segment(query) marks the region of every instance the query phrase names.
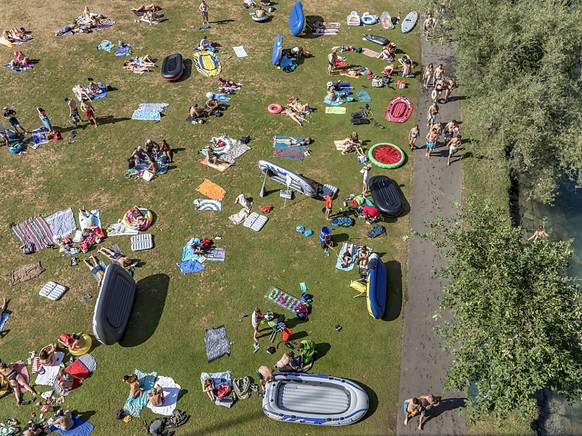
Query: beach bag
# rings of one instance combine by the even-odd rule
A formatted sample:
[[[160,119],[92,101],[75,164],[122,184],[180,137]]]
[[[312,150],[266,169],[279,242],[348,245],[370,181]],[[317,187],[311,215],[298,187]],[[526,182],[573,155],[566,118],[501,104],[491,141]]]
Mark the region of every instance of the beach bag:
[[[233,381],[233,388],[234,394],[237,399],[241,400],[248,399],[251,395],[251,391],[250,387],[251,383],[250,377],[246,376],[242,378],[235,378]]]
[[[219,385],[217,389],[217,397],[219,398],[223,398],[230,394],[231,390],[230,386],[226,384],[221,384],[223,385]]]
[[[27,255],[34,254],[34,248],[32,244],[30,243],[26,243],[21,246],[23,254]]]
[[[383,79],[376,76],[372,78],[372,87],[383,87],[384,85],[384,81]]]
[[[406,82],[403,80],[398,80],[397,83],[397,87],[401,89],[402,89],[406,88]]]
[[[209,239],[202,239],[200,242],[200,247],[205,250],[206,250],[212,247],[213,241]]]

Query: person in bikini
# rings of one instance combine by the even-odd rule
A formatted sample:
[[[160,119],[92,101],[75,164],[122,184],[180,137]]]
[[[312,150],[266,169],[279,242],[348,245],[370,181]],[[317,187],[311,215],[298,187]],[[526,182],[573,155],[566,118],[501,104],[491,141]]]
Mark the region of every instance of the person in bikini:
[[[410,129],[408,137],[408,143],[411,149],[413,149],[417,148],[416,145],[419,135],[420,131],[419,130],[419,125],[417,124]]]
[[[423,84],[425,89],[428,89],[429,84],[432,84],[432,79],[434,71],[434,67],[432,63],[429,63],[425,69],[423,73]]]
[[[451,162],[451,159],[456,152],[460,149],[461,145],[461,135],[456,136],[458,137],[453,138],[449,141],[447,145],[449,149],[448,157],[447,161],[447,165],[450,166]]]
[[[450,96],[450,95],[456,86],[456,83],[454,79],[451,78],[446,81],[446,85],[444,99],[444,103],[447,103]]]
[[[301,126],[303,126],[303,124],[301,124],[307,120],[304,117],[299,114],[295,113],[292,109],[288,108],[284,110],[280,113],[287,116]]]
[[[352,244],[346,244],[344,251],[340,259],[340,261],[342,268],[347,268],[354,260],[354,245]]]
[[[57,350],[57,344],[53,343],[46,346],[40,351],[39,356],[39,362],[43,365],[50,366],[54,365],[56,358],[55,354]]]
[[[132,265],[132,261],[121,253],[115,252],[107,248],[103,247],[98,249],[98,252],[106,256],[113,262],[117,263],[124,268],[128,268]]]
[[[98,277],[98,283],[100,287],[104,274],[104,270],[97,259],[93,256],[89,256],[89,261],[87,259],[83,259],[84,264],[89,268],[92,274],[96,275],[97,279]],[[91,261],[93,261],[93,264],[90,262]]]
[[[214,393],[215,387],[213,380],[209,377],[211,376],[207,376],[204,380],[202,387],[202,391],[207,393],[208,396],[211,402],[215,402],[216,397]]]
[[[22,388],[26,391],[32,393],[35,401],[37,397],[37,392],[31,387],[22,374],[18,373],[15,368],[15,364],[13,363],[8,364],[4,362],[0,362],[0,385],[8,384],[11,387],[16,399],[17,406],[21,404],[21,396],[20,389]]]

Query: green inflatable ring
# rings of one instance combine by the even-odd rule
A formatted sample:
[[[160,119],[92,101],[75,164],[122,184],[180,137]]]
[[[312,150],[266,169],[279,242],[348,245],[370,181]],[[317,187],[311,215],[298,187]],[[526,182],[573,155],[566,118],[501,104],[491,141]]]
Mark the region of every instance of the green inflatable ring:
[[[394,169],[400,167],[404,162],[406,158],[405,154],[401,148],[393,144],[385,142],[374,144],[368,151],[368,157],[372,163],[381,168],[390,169]],[[382,154],[382,156],[374,156],[374,151],[381,146],[390,146],[386,149],[391,150],[391,151]]]

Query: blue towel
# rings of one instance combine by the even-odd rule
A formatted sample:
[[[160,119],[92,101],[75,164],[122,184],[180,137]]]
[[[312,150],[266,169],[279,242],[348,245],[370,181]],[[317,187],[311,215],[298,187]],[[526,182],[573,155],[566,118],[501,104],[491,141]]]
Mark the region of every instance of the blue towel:
[[[90,423],[81,419],[74,415],[72,417],[74,424],[72,428],[68,430],[64,431],[65,430],[60,430],[53,426],[50,427],[51,432],[54,432],[64,436],[89,436],[93,430],[94,426]]]
[[[157,376],[157,372],[143,373],[137,369],[133,372],[137,375],[141,389],[142,387],[143,391],[141,395],[134,399],[128,397],[124,406],[123,410],[127,412],[133,416],[138,416],[143,408],[147,405],[149,400],[148,395],[151,391],[154,386]]]
[[[110,52],[115,46],[111,41],[107,40],[103,40],[97,47],[98,50]]]
[[[101,82],[96,83],[101,91],[100,93],[94,94],[91,95],[92,100],[94,100],[106,97],[107,95],[106,89],[102,84]]]
[[[355,92],[360,102],[367,103],[371,102],[371,98],[368,93],[364,90],[359,90]]]
[[[132,45],[130,43],[126,43],[121,45],[116,49],[115,54],[115,56],[125,56],[130,54],[131,49]]]
[[[6,323],[8,319],[9,315],[8,313],[4,312],[0,317],[0,332],[3,330]]]
[[[18,70],[13,68],[10,64],[5,64],[4,66],[11,71],[15,73],[19,73],[23,71],[22,70]]]
[[[218,101],[221,102],[225,103],[230,101],[230,98],[223,94],[213,93],[214,98]]]
[[[328,99],[327,96],[324,99],[324,103],[328,104],[332,106],[338,106],[344,103],[344,100],[337,100],[333,101],[333,102]]]
[[[170,104],[162,103],[142,103],[138,105],[138,110],[155,110],[159,112],[163,113],[169,105]]]
[[[45,134],[48,133],[48,129],[44,128],[46,127],[41,127],[41,128],[33,130],[32,133],[32,139],[34,144],[42,144],[50,142],[46,139],[46,138]]]
[[[183,249],[182,262],[183,263],[189,260],[193,260],[200,261],[204,256],[198,253],[191,253],[189,250],[189,244],[186,244]]]
[[[159,121],[161,120],[161,116],[159,111],[155,110],[145,110],[139,109],[134,111],[131,118],[135,120],[144,120]]]
[[[181,270],[182,274],[185,274],[193,272],[198,272],[205,269],[205,266],[198,261],[197,260],[189,259],[191,260],[184,261],[177,264]]]
[[[341,260],[347,246],[346,244],[343,244],[338,256],[336,263],[336,268],[341,270],[344,271],[350,271],[354,268],[357,249],[358,249],[358,246],[354,245],[353,248],[352,254],[353,258],[352,262],[346,267],[342,267]]]
[[[214,383],[215,387],[217,387],[222,384],[227,384],[232,387],[231,371],[223,371],[225,372],[210,373],[202,372],[200,378],[202,385],[206,377],[210,377]]]

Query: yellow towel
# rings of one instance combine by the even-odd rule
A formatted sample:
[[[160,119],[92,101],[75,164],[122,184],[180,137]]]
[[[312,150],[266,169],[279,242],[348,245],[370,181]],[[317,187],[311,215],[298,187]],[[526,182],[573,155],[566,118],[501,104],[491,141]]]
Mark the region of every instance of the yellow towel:
[[[207,179],[204,179],[203,183],[199,185],[195,190],[199,192],[204,195],[212,199],[222,200],[225,196],[226,192],[223,188]]]

